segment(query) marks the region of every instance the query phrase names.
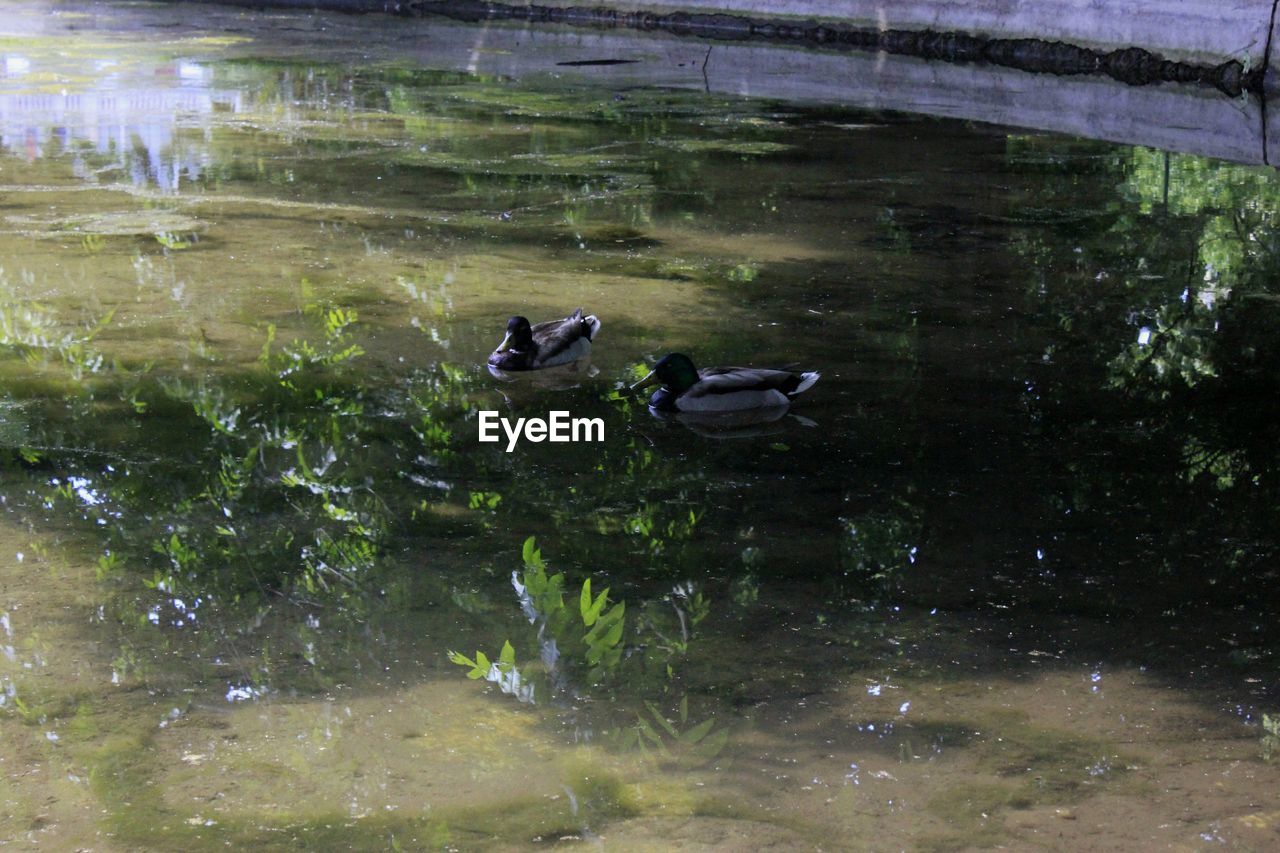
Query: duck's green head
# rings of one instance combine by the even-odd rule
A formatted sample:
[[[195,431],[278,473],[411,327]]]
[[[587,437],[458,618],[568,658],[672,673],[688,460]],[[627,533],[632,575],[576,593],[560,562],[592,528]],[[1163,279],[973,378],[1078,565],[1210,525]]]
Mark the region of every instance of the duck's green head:
[[[690,358],[680,353],[671,353],[659,360],[649,374],[631,387],[631,391],[658,384],[677,395],[683,393],[699,381],[699,374]]]

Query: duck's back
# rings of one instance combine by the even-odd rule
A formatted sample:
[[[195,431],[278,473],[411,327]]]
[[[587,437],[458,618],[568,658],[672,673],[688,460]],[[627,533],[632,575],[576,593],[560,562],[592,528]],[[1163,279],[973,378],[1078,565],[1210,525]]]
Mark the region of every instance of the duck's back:
[[[698,370],[700,380],[674,401],[680,411],[701,412],[731,411],[745,409],[763,409],[789,405],[791,396],[800,393],[817,381],[818,373],[795,374],[789,371],[763,368],[731,367],[709,367]]]
[[[565,364],[582,359],[590,353],[592,341],[601,326],[600,321],[593,315],[583,315],[581,308],[565,319],[536,324],[531,330],[538,353],[534,362],[534,367],[546,367]]]

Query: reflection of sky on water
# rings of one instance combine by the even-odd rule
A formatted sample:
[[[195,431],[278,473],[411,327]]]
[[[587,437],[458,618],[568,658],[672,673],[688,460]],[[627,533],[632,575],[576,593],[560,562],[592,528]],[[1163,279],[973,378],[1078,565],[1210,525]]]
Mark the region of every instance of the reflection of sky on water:
[[[44,67],[41,59],[11,54],[4,56],[0,78],[0,146],[7,152],[25,157],[29,163],[46,156],[72,155],[75,175],[94,182],[105,171],[121,171],[133,185],[153,185],[164,192],[177,192],[183,182],[197,181],[210,164],[211,155],[206,148],[183,145],[175,137],[179,126],[208,127],[214,111],[240,112],[240,91],[213,89],[209,67],[180,60],[150,68],[151,76],[121,72],[115,62],[97,62],[89,69],[94,79],[86,86],[78,84],[50,92],[49,77],[58,78],[63,68]],[[90,164],[87,154],[97,155]]]

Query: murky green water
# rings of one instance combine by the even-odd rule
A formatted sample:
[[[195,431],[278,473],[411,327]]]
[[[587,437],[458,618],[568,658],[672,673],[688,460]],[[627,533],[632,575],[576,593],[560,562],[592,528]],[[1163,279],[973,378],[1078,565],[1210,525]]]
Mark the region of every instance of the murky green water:
[[[354,64],[198,30],[114,34],[85,20],[82,31],[6,38],[0,93],[0,506],[0,837],[63,849],[275,847],[512,849],[569,840],[616,849],[1269,848],[1278,826],[1276,661],[1277,379],[1280,366],[1280,179],[1272,172],[1174,154],[920,119],[546,79],[522,83],[401,64]],[[728,434],[655,419],[623,386],[672,349],[711,363],[792,364],[824,374],[787,418]],[[580,305],[603,319],[592,371],[542,384],[497,382],[482,366],[513,312],[552,319]],[[541,417],[553,408],[604,420],[602,444],[479,444],[478,411]]]

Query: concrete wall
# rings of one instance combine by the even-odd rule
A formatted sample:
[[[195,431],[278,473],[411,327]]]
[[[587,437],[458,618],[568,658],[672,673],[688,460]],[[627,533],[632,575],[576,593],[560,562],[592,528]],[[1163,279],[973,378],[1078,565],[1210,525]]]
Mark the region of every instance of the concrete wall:
[[[254,27],[281,26],[281,45],[300,38],[349,45],[371,61],[392,56],[430,67],[522,78],[552,76],[622,86],[661,85],[798,102],[841,104],[959,118],[1208,155],[1244,163],[1280,165],[1280,108],[1265,109],[1257,96],[1229,98],[1212,88],[1166,84],[1133,87],[1098,75],[1052,76],[981,63],[955,64],[874,52],[818,50],[754,41],[706,41],[659,32],[538,25],[520,21],[464,23],[437,17],[355,16],[321,12],[291,17],[259,16]],[[944,3],[835,0],[830,3],[753,3],[742,0],[699,0],[704,11],[751,6],[798,11],[820,7],[828,11],[886,7],[885,21],[923,20],[921,10],[931,8],[942,17]],[[1048,0],[1037,6],[1099,10],[1123,3],[1154,15],[1156,10],[1197,8],[1202,21],[1211,2],[1154,0]],[[1225,24],[1216,28],[1255,49],[1263,34],[1244,35],[1245,10],[1270,14],[1270,0],[1263,3],[1222,0]],[[166,9],[175,19],[197,20],[216,28],[224,17],[233,22],[238,13],[221,7],[175,3]],[[589,7],[686,9],[696,7],[667,0],[584,0]],[[231,0],[238,5],[315,7],[317,3],[349,7],[352,0]],[[1026,0],[975,0],[954,14],[992,15],[995,8],[1030,5]],[[114,7],[154,17],[167,7]],[[960,26],[959,18],[934,17],[930,26]],[[627,60],[625,65],[568,65],[600,60]],[[370,9],[383,6],[384,0],[356,0]],[[267,45],[275,39],[265,31]]]
[[[743,16],[750,18],[824,22],[882,30],[954,32],[1003,39],[1033,39],[1062,42],[1103,51],[1138,47],[1174,61],[1215,65],[1234,60],[1251,69],[1278,62],[1268,55],[1277,0],[504,0],[503,6],[597,10],[664,15],[678,12]],[[288,7],[342,11],[383,11],[399,14],[414,9],[428,11],[442,0],[222,0],[235,5]]]
[[[1256,67],[1262,63],[1271,27],[1273,0],[537,0],[537,5],[661,12],[712,12],[756,17],[809,19],[888,29],[955,31],[1005,38],[1032,38],[1050,41],[1062,41],[1106,50],[1135,46],[1163,54],[1172,59],[1216,64],[1234,58]],[[528,0],[508,0],[514,5],[536,5]]]
[[[746,43],[709,45],[665,35],[583,31],[525,25],[438,23],[431,26],[432,39],[421,47],[420,63],[518,79],[540,76],[583,79],[620,88],[631,86],[665,86],[805,103],[836,104],[958,118],[1207,155],[1249,164],[1280,161],[1269,156],[1261,106],[1257,99],[1230,99],[1212,90],[1161,86],[1133,87],[1102,77],[1055,77],[990,66],[949,64],[875,53],[834,53]],[[1270,147],[1280,147],[1280,119],[1274,119]],[[563,64],[622,59],[626,64],[588,66]]]

